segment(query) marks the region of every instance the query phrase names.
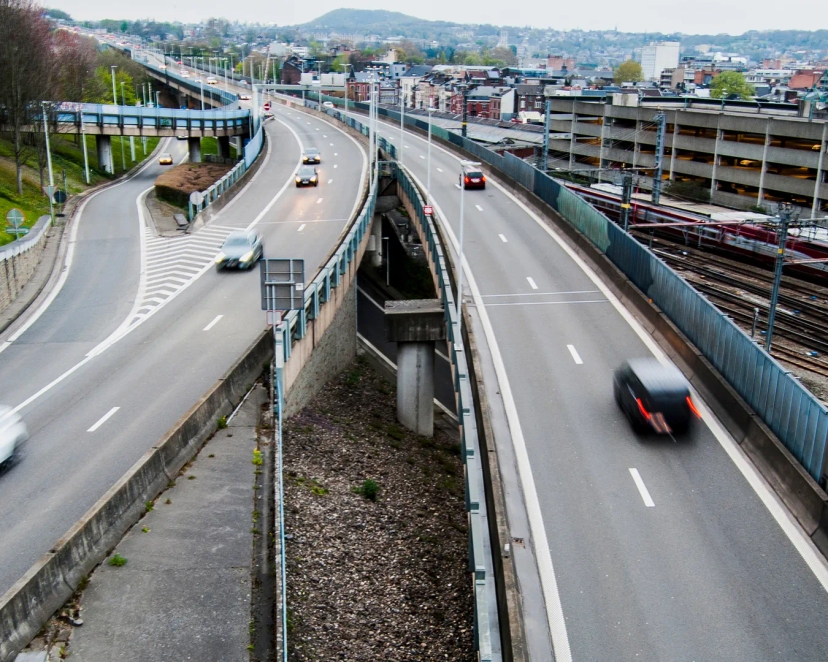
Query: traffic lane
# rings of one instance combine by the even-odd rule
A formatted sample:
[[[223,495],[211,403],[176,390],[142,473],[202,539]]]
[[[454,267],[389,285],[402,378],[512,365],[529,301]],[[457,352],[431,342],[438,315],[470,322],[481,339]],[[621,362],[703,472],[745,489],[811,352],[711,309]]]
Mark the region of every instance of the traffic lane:
[[[366,276],[357,279],[358,286],[357,303],[358,333],[392,363],[396,365],[397,343],[388,341],[385,332],[384,294],[374,286]],[[436,342],[435,346],[434,367],[434,386],[435,398],[452,413],[456,412],[455,394],[448,350],[445,342]]]
[[[535,479],[575,659],[683,659],[692,653],[696,659],[776,659],[775,650],[824,650],[828,641],[821,625],[828,603],[828,596],[759,499],[703,423],[677,444],[668,438],[637,437],[612,399],[612,372],[617,363],[629,356],[647,356],[648,350],[609,304],[497,307],[489,311],[514,392]],[[648,509],[631,476],[630,467],[638,470],[656,506]],[[583,363],[578,365],[567,347],[572,343]]]
[[[265,316],[260,309],[258,272],[216,272],[211,268],[199,280],[116,344],[71,375],[21,412],[32,433],[20,460],[0,482],[0,529],[10,533],[0,539],[0,592],[9,587],[171,427],[235,361],[264,328]],[[347,222],[319,224],[326,231],[316,237],[295,232],[296,223],[266,223],[265,218],[291,218],[302,200],[289,184],[260,223],[266,246],[288,246],[289,256],[305,259],[308,265],[322,263]],[[335,216],[352,207],[357,194],[353,189],[347,195],[341,191],[330,197],[320,213]],[[122,408],[92,434],[86,431],[114,406]],[[56,487],[53,467],[61,467],[61,480]],[[207,331],[203,331],[218,314],[223,317]]]
[[[160,167],[153,161],[135,176],[99,193],[89,200],[75,219],[77,233],[72,244],[73,260],[65,282],[57,296],[41,316],[16,340],[0,353],[0,390],[5,403],[20,402],[72,366],[99,342],[108,336],[126,317],[134,301],[140,270],[140,235],[137,200],[153,181]]]

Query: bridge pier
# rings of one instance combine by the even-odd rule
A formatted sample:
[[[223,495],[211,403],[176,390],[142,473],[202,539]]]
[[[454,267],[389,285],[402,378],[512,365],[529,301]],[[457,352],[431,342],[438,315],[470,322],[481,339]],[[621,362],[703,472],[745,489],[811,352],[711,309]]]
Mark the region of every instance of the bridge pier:
[[[370,264],[375,268],[379,268],[382,263],[382,217],[375,214],[371,227],[371,234],[368,245],[367,250],[370,254]]]
[[[226,159],[230,158],[230,140],[229,136],[219,136],[217,139],[217,143],[218,157],[221,159]]]
[[[114,164],[112,155],[111,136],[105,135],[96,135],[96,145],[97,157],[99,168],[103,169],[106,173],[114,174]]]
[[[435,342],[446,338],[444,312],[440,301],[436,299],[419,300],[391,301],[385,302],[385,322],[388,341],[397,342],[397,418],[404,427],[422,436],[432,437],[434,420],[434,362]]]
[[[190,137],[192,138],[188,138],[189,156],[189,161],[192,163],[199,163],[202,161],[201,154],[201,138],[194,138]]]

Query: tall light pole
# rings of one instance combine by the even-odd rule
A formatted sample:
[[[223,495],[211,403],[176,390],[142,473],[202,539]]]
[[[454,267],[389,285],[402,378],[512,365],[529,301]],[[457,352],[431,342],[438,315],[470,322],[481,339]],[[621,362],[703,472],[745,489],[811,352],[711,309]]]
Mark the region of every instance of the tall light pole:
[[[123,134],[123,130],[124,126],[123,119],[121,119],[122,134],[120,142],[121,146],[122,158],[122,170],[126,172],[125,157],[124,138]],[[121,84],[122,94],[122,106],[126,106],[125,102],[124,89],[124,83],[122,80]]]
[[[431,166],[431,156],[432,134],[432,117],[433,109],[429,100],[428,116],[429,120],[428,129],[428,142],[427,165],[427,178],[426,199],[429,204],[431,203],[430,194]]]
[[[402,85],[400,85],[400,150],[399,161],[401,165],[403,163],[404,151],[404,119],[405,101],[403,92]]]
[[[203,80],[200,79],[199,82],[200,82],[201,94],[201,109],[203,112],[204,108],[204,91],[203,84],[204,86]]]
[[[112,65],[111,68],[112,90],[113,90],[113,105],[117,105],[117,96],[115,78],[115,70],[117,67],[117,65]]]
[[[82,109],[80,115],[81,132],[83,149],[85,178],[87,185],[90,184],[90,179],[87,148],[84,124],[83,118],[83,114]]]
[[[44,102],[40,102],[42,107],[44,125],[45,143],[47,159],[49,175],[49,184],[51,193],[49,194],[50,212],[51,222],[53,225],[55,220],[54,213],[53,201],[54,185],[54,181],[50,148],[48,126],[48,112],[47,110],[48,102]]]
[[[479,166],[480,164],[476,162],[465,161],[461,163],[460,180],[460,189],[461,193],[460,202],[460,218],[459,241],[459,248],[457,298],[457,306],[458,336],[462,327],[462,316],[463,276],[464,271],[463,266],[463,250],[464,228],[464,198],[465,184],[463,176],[463,166]]]
[[[785,251],[787,240],[788,229],[792,214],[792,208],[790,204],[786,203],[781,203],[779,209],[779,224],[776,231],[778,236],[778,245],[773,284],[770,302],[765,350],[770,354],[771,350],[776,313],[785,255]]]

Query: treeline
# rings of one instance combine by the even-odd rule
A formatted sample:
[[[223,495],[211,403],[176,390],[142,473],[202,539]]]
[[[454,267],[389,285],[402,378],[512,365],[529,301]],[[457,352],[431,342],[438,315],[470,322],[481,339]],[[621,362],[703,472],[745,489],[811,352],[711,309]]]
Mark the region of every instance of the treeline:
[[[32,158],[36,160],[42,183],[45,160],[45,143],[43,132],[30,130],[37,124],[42,107],[51,108],[57,103],[67,101],[113,103],[111,66],[115,66],[118,103],[124,98],[128,105],[136,102],[136,87],[146,80],[143,68],[123,55],[114,51],[99,52],[97,42],[58,27],[33,0],[0,0],[0,107],[2,111],[2,132],[11,144],[16,167],[17,194],[23,194],[23,169]]]

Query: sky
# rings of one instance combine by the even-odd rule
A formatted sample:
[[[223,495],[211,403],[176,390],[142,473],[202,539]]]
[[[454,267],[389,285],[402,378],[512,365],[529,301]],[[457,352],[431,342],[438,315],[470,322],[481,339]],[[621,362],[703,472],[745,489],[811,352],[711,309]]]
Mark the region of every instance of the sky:
[[[817,0],[787,0],[783,3],[772,0],[696,0],[690,3],[646,0],[590,0],[586,3],[570,2],[529,2],[512,5],[501,0],[478,0],[471,14],[474,22],[543,28],[598,30],[616,29],[628,32],[680,32],[688,34],[740,34],[748,30],[793,29],[813,30],[828,27],[828,3]],[[110,0],[42,0],[46,6],[62,9],[78,20],[97,20],[105,18],[133,20],[151,18],[161,21],[196,22],[214,16],[235,20],[289,25],[306,22],[342,6],[341,0],[315,0],[311,2],[275,2],[271,0],[249,0],[239,5],[218,2],[206,5],[202,0],[144,0],[128,3],[114,3]],[[469,22],[469,2],[447,3],[443,0],[419,0],[415,3],[390,3],[379,0],[346,0],[348,8],[385,9],[411,14],[423,19]]]

